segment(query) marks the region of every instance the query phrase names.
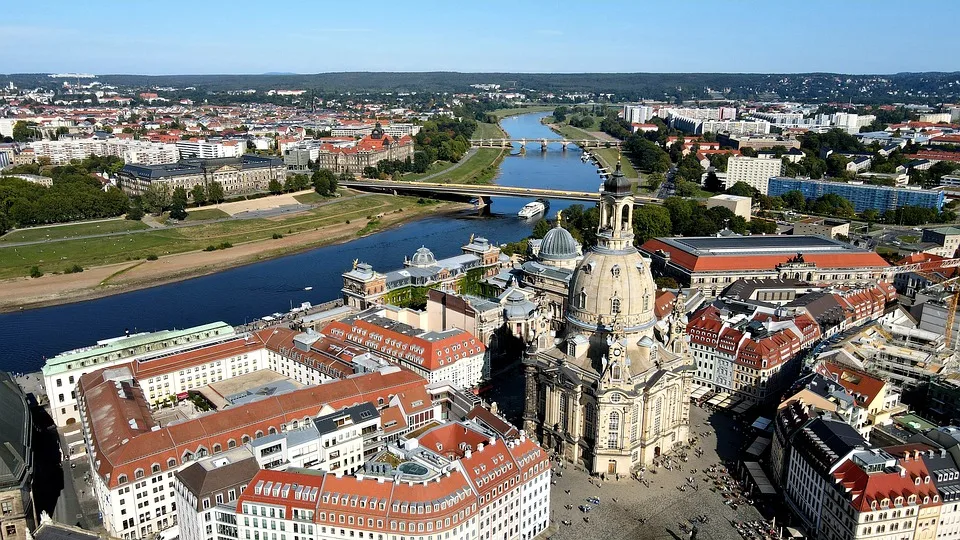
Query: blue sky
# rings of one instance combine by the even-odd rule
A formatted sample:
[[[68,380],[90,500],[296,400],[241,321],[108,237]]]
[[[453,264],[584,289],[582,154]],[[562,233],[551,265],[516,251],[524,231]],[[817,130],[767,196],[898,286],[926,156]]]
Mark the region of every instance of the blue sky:
[[[548,1],[506,0],[391,1],[291,0],[279,2],[232,0],[99,1],[55,0],[35,5],[23,3],[8,6],[0,23],[0,42],[7,53],[0,57],[0,72],[64,72],[164,74],[365,71],[562,72],[797,72],[890,73],[902,71],[960,71],[960,43],[953,28],[960,19],[960,1],[950,0],[792,0]]]

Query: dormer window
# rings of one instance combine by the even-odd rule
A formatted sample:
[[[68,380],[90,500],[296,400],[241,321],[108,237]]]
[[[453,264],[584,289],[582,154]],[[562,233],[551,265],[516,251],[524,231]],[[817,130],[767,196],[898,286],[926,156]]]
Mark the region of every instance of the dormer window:
[[[619,298],[613,297],[611,300],[611,314],[619,314],[621,311],[621,302]]]
[[[621,271],[620,266],[615,264],[612,268],[611,271],[613,277],[615,278],[619,278],[620,276]]]

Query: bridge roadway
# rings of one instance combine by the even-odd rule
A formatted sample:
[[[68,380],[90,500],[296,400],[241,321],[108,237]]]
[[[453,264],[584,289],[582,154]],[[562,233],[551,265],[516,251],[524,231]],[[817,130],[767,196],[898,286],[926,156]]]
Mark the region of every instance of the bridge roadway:
[[[587,192],[551,189],[517,187],[493,185],[439,184],[420,182],[411,182],[363,179],[363,180],[340,181],[341,186],[364,190],[390,191],[395,193],[406,192],[432,194],[447,194],[486,199],[492,196],[497,196],[575,200],[587,202],[597,202],[599,198],[599,192]],[[635,202],[642,204],[661,204],[660,200],[653,197],[635,196]]]
[[[577,139],[555,138],[532,138],[528,139],[524,138],[515,139],[501,138],[493,138],[489,139],[471,139],[470,142],[473,147],[477,147],[504,148],[509,147],[513,144],[520,144],[521,149],[525,149],[528,143],[533,144],[539,143],[542,150],[546,151],[548,144],[558,144],[562,145],[562,149],[566,151],[568,145],[573,144],[583,148],[597,148],[620,147],[622,141],[606,141],[595,139]]]

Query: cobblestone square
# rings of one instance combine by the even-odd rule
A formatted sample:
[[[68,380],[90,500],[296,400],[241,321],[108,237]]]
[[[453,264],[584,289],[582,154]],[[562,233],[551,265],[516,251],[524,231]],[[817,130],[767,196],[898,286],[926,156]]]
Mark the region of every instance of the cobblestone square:
[[[714,481],[706,481],[705,470],[723,460],[735,460],[743,443],[748,442],[729,412],[711,412],[691,405],[691,433],[705,433],[699,443],[704,453],[699,457],[690,451],[687,463],[680,463],[682,470],[657,467],[655,474],[648,471],[643,475],[649,487],[634,478],[602,481],[592,479],[582,470],[577,470],[567,463],[558,469],[554,461],[554,481],[551,494],[551,522],[556,533],[551,538],[577,540],[594,539],[613,540],[620,539],[689,538],[681,531],[680,522],[689,527],[689,518],[706,515],[709,522],[698,525],[698,539],[741,539],[731,522],[763,519],[756,507],[744,504],[734,510],[723,502],[721,493],[710,491]],[[680,491],[679,487],[687,484],[691,475],[700,489]],[[595,505],[585,501],[589,497],[599,497],[601,504]],[[587,514],[577,508],[582,504],[593,508]]]

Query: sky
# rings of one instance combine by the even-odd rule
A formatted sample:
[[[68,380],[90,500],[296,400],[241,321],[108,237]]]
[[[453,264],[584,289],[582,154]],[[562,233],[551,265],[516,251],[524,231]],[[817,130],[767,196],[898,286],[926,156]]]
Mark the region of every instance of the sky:
[[[960,0],[714,0],[552,1],[506,0],[389,1],[289,0],[278,2],[235,0],[90,1],[47,0],[40,7],[21,2],[8,6],[0,23],[0,41],[7,53],[0,56],[0,73],[77,72],[100,74],[253,74],[270,72],[405,71],[516,72],[744,72],[763,73],[832,72],[856,74],[960,70],[960,42],[953,31],[932,26],[932,21],[960,21]]]

